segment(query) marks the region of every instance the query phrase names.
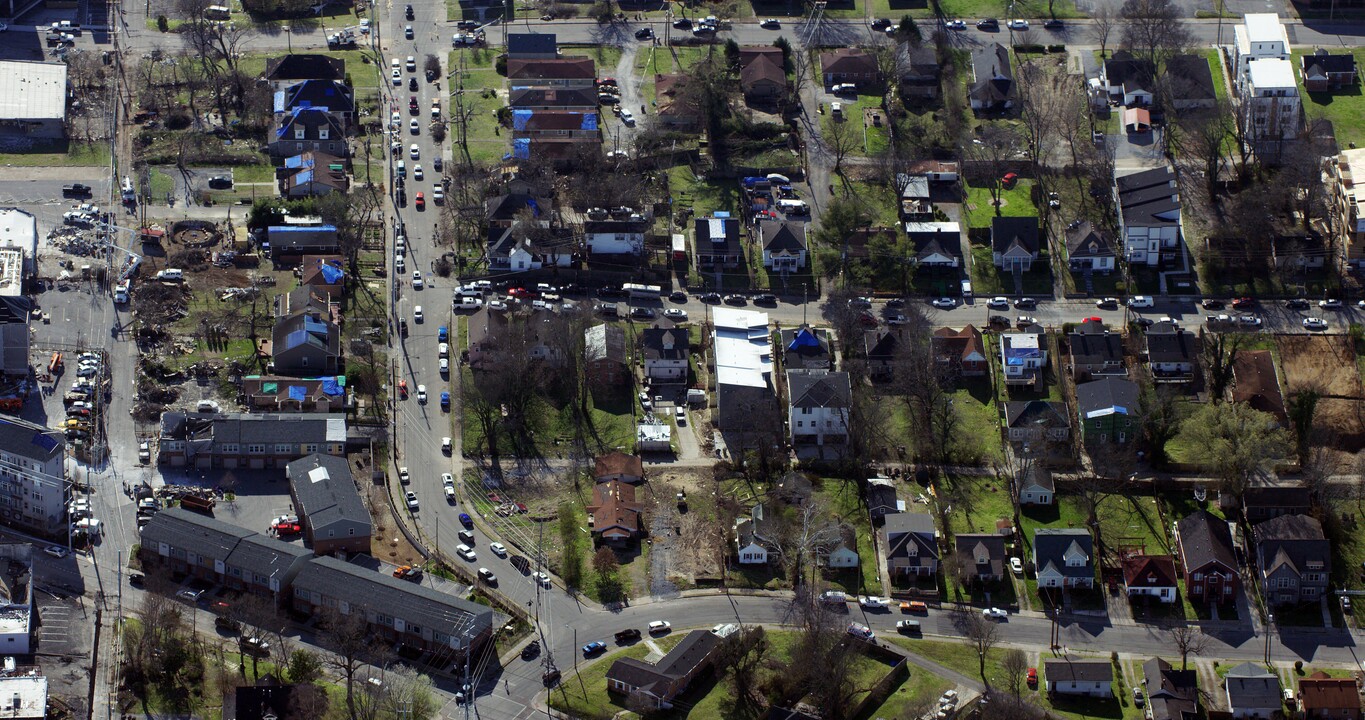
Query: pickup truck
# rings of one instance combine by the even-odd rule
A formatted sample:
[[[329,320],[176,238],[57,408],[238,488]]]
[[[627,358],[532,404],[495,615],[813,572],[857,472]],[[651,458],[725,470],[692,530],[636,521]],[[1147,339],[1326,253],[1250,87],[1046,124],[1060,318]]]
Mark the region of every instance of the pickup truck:
[[[63,197],[89,197],[92,192],[90,186],[84,184],[77,183],[63,186],[62,191]]]
[[[640,629],[628,628],[615,633],[614,638],[617,643],[624,643],[639,640],[641,637]]]

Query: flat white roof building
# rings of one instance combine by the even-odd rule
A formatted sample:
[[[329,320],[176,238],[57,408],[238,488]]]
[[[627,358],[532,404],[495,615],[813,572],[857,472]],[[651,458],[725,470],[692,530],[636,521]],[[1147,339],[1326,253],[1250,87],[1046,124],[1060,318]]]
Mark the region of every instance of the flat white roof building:
[[[0,248],[15,248],[23,253],[22,271],[26,276],[35,273],[38,236],[35,215],[16,208],[0,208]]]
[[[65,131],[67,88],[67,66],[63,63],[47,63],[20,61],[0,61],[0,133],[46,139],[58,139],[64,137]]]
[[[1261,59],[1249,64],[1249,82],[1257,93],[1273,90],[1291,90],[1297,95],[1297,85],[1292,62],[1284,59]]]
[[[1281,23],[1278,15],[1270,13],[1250,13],[1245,15],[1243,23],[1234,27],[1234,43],[1235,77],[1241,82],[1247,79],[1250,62],[1267,59],[1289,60],[1292,50],[1285,27]]]
[[[39,720],[45,717],[48,692],[48,682],[37,667],[20,668],[0,674],[0,718],[7,720]]]
[[[755,433],[780,428],[781,422],[772,380],[773,365],[771,340],[767,313],[722,307],[711,310],[714,329],[712,346],[715,363],[717,403],[717,427],[723,431],[740,432],[748,436],[739,440],[743,443]]]

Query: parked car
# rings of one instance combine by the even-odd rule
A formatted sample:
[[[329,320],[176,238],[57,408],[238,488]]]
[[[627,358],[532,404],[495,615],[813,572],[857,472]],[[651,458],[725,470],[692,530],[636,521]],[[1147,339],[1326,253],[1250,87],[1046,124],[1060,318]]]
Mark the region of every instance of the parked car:
[[[858,596],[859,605],[866,609],[886,609],[889,605],[889,599],[876,596]]]
[[[1014,309],[1035,309],[1037,306],[1037,299],[1025,297],[1019,299],[1014,302]]]
[[[1344,304],[1340,299],[1330,298],[1319,301],[1318,306],[1322,309],[1331,309],[1335,310],[1344,308]]]
[[[593,641],[582,646],[582,654],[586,657],[590,657],[605,650],[607,645],[601,641]]]
[[[1309,330],[1324,330],[1328,327],[1328,323],[1322,318],[1309,317],[1302,319],[1302,326]]]
[[[478,570],[478,578],[487,585],[497,585],[498,583],[496,575],[490,570],[481,566]]]
[[[671,631],[671,623],[663,620],[658,620],[649,622],[648,627],[649,633],[653,634],[666,633]]]
[[[1013,19],[1008,22],[1008,27],[1013,30],[1022,31],[1027,31],[1029,28],[1029,24],[1027,20],[1021,19]]]
[[[905,633],[918,634],[921,630],[920,620],[901,620],[896,622],[896,628],[898,632]]]
[[[1309,304],[1307,300],[1302,298],[1297,298],[1286,301],[1286,308],[1294,310],[1305,310],[1309,308]]]
[[[976,23],[976,28],[983,30],[995,31],[999,29],[999,21],[994,18],[984,18]]]
[[[931,303],[934,307],[942,309],[950,309],[955,308],[957,303],[955,299],[947,297],[942,297],[934,300]]]
[[[1008,309],[1010,305],[1008,298],[1001,296],[996,296],[987,301],[986,305],[990,309]]]
[[[1010,567],[1012,572],[1017,575],[1023,575],[1024,571],[1024,567],[1022,561],[1019,557],[1010,557]]]
[[[1223,309],[1225,305],[1224,301],[1218,299],[1214,299],[1206,299],[1201,302],[1201,307],[1207,310]]]
[[[1247,309],[1255,306],[1256,300],[1250,297],[1241,297],[1233,300],[1231,305],[1235,309]]]
[[[875,637],[873,631],[867,626],[855,622],[849,624],[847,630],[848,634],[861,639],[870,640]]]
[[[407,491],[405,495],[406,504],[409,510],[414,511],[419,510],[419,501],[414,491]]]
[[[982,614],[986,619],[1001,620],[1006,619],[1009,615],[1005,610],[994,607],[983,609]]]
[[[1119,302],[1117,298],[1111,297],[1106,297],[1096,301],[1096,307],[1106,309],[1117,308]]]

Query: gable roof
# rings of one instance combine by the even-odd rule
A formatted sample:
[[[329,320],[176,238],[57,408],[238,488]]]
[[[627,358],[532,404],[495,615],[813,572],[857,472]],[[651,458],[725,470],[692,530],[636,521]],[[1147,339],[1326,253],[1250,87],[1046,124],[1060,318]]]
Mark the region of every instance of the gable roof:
[[[739,255],[743,252],[740,237],[740,222],[734,217],[696,217],[694,224],[696,249],[699,255]]]
[[[594,484],[591,502],[584,508],[593,518],[593,533],[605,533],[614,530],[622,530],[632,534],[639,532],[642,528],[642,517],[645,503],[636,501],[636,485],[615,479],[606,482]]]
[[[837,74],[846,76],[875,75],[879,72],[875,58],[868,52],[858,48],[841,47],[834,50],[825,52],[819,56],[823,74]]]
[[[888,327],[884,329],[866,331],[864,335],[865,356],[870,360],[876,360],[884,362],[889,362],[895,359],[902,330],[897,327]]]
[[[1167,323],[1156,323],[1145,334],[1149,363],[1195,363],[1198,353],[1199,341],[1193,334],[1182,328],[1170,326],[1170,331],[1166,331]]]
[[[693,630],[667,654],[656,663],[650,663],[634,658],[623,658],[614,661],[606,674],[608,681],[614,680],[638,688],[644,692],[658,696],[666,694],[663,687],[692,674],[694,669],[710,660],[712,654],[721,643],[721,638],[712,632],[704,630]]]
[[[1299,694],[1303,709],[1307,712],[1318,711],[1359,711],[1361,707],[1361,698],[1358,684],[1354,678],[1333,678],[1321,670],[1299,680]]]
[[[0,415],[0,450],[21,457],[35,460],[44,463],[64,453],[65,439],[62,432],[10,415]]]
[[[1253,534],[1257,542],[1257,557],[1261,572],[1268,576],[1283,568],[1299,576],[1306,571],[1320,572],[1330,572],[1331,546],[1324,536],[1320,522],[1311,516],[1296,514],[1286,514],[1256,524],[1253,528]]]
[[[1048,683],[1073,682],[1108,682],[1113,680],[1112,665],[1108,661],[1096,660],[1049,659],[1045,661],[1045,676]]]
[[[910,545],[916,546],[918,557],[935,559],[939,557],[934,520],[930,514],[914,512],[897,512],[884,515],[884,527],[888,544],[888,557],[903,557],[908,555],[907,551]]]
[[[304,140],[321,140],[321,129],[326,128],[328,132],[328,140],[346,143],[345,130],[339,116],[328,110],[316,107],[296,107],[279,114],[276,121],[276,127],[273,141],[296,141],[295,134],[291,129],[300,128],[304,130]]]
[[[600,456],[594,460],[594,477],[598,478],[613,475],[623,475],[633,477],[643,477],[643,463],[641,457],[636,455],[630,455],[620,451],[616,451]]]
[[[802,222],[780,221],[764,221],[758,222],[764,250],[775,256],[796,255],[806,250],[806,224]]]
[[[742,62],[740,74],[740,87],[747,89],[759,82],[770,82],[785,86],[787,82],[787,78],[781,62],[780,49],[776,58],[769,54],[756,55],[746,63]]]
[[[1055,492],[1055,482],[1051,471],[1040,462],[1030,462],[1021,473],[1019,486],[1021,492],[1034,488],[1050,492]]]
[[[265,79],[272,81],[282,81],[312,79],[335,80],[345,80],[345,61],[341,58],[323,54],[291,54],[266,60]]]
[[[1087,321],[1077,326],[1068,336],[1068,341],[1073,360],[1078,365],[1090,365],[1110,363],[1122,363],[1124,356],[1121,333],[1107,330],[1102,323]]]
[[[1225,685],[1229,704],[1234,711],[1240,708],[1270,708],[1279,709],[1283,702],[1279,677],[1258,665],[1248,662],[1232,668],[1225,677]]]
[[[1015,91],[1012,69],[1008,51],[998,43],[992,42],[974,51],[971,58],[973,77],[969,90],[969,98],[986,103],[996,103],[1011,99]]]
[[[1031,401],[1011,401],[1005,403],[1005,408],[1007,425],[1012,428],[1019,428],[1035,425],[1041,425],[1045,427],[1070,427],[1069,417],[1064,403],[1039,400]]]
[[[1131,555],[1122,560],[1122,569],[1126,585],[1141,587],[1172,587],[1176,585],[1176,571],[1173,557],[1169,555]]]
[[[305,255],[302,259],[300,266],[301,277],[300,282],[304,285],[339,285],[343,283],[345,275],[343,258],[336,255]]]
[[[557,35],[553,33],[509,33],[507,37],[507,52],[510,59],[519,55],[555,55],[557,51]]]
[[[598,105],[598,99],[591,88],[565,88],[519,87],[509,91],[508,105],[513,108],[532,107],[556,107],[560,108],[579,107],[592,107]]]
[[[1199,55],[1177,55],[1166,61],[1164,74],[1172,80],[1171,87],[1176,100],[1211,100],[1216,98],[1215,82],[1207,59]]]
[[[1126,50],[1117,50],[1104,64],[1105,77],[1110,86],[1123,85],[1132,82],[1145,89],[1149,87],[1154,75],[1154,67],[1150,61],[1138,58]]]
[[[340,332],[338,327],[328,319],[321,316],[312,308],[305,308],[279,319],[272,331],[272,353],[277,354],[304,346],[314,347],[324,352],[330,357],[340,357]]]
[[[792,369],[787,371],[788,393],[791,408],[848,408],[851,402],[851,385],[848,373],[817,369]]]
[[[602,360],[623,364],[627,362],[625,331],[621,326],[613,324],[603,323],[587,328],[584,332],[584,359],[588,364]]]
[[[954,357],[961,361],[968,361],[972,355],[978,355],[982,361],[986,360],[986,351],[981,332],[969,323],[960,330],[955,330],[946,327],[935,329],[931,342],[935,349],[935,355],[950,358]]]
[[[935,49],[931,46],[927,45],[914,46],[910,43],[902,43],[897,50],[899,71],[901,82],[916,84],[923,80],[931,80],[936,83],[940,68]]]
[[[1083,221],[1078,226],[1065,230],[1065,240],[1068,253],[1068,257],[1076,259],[1114,257],[1115,253],[1112,241],[1106,234],[1096,229],[1090,221]]]
[[[1139,390],[1137,385],[1131,381],[1114,378],[1104,378],[1076,385],[1076,395],[1078,411],[1082,420],[1089,419],[1115,414],[1121,414],[1134,417],[1140,413]]]
[[[980,534],[958,534],[954,539],[959,568],[970,576],[985,575],[999,576],[1004,574],[1006,551],[1004,537],[996,533],[982,533]],[[984,558],[986,563],[978,562]]]
[[[1197,674],[1195,670],[1175,670],[1171,664],[1160,658],[1152,658],[1143,664],[1144,682],[1148,705],[1153,720],[1193,720],[1197,717],[1199,692]]]
[[[1232,538],[1227,522],[1201,509],[1178,521],[1176,530],[1183,563],[1187,572],[1194,572],[1214,565],[1221,566],[1225,572],[1236,573],[1239,567],[1237,562]]]
[[[1033,217],[1014,217],[1002,216],[992,218],[991,237],[993,251],[1003,256],[1010,254],[1012,250],[1021,250],[1034,257],[1038,254],[1040,246],[1038,219]]]
[[[595,80],[595,61],[589,57],[576,56],[547,59],[536,59],[514,58],[507,60],[507,77],[512,80]]]
[[[335,80],[311,79],[301,81],[277,93],[275,100],[275,112],[282,112],[303,107],[323,109],[332,112],[352,113],[356,109],[352,90],[341,81]]]
[[[813,369],[827,369],[831,367],[830,343],[825,333],[804,325],[799,327],[785,328],[780,331],[780,341],[783,354],[783,367],[790,369],[808,368]]]
[[[1332,53],[1322,48],[1318,48],[1312,54],[1301,56],[1301,63],[1302,71],[1305,78],[1316,77],[1325,77],[1329,73],[1354,73],[1356,69],[1355,57],[1350,53]]]
[[[313,530],[334,522],[352,522],[370,526],[371,516],[360,496],[346,458],[315,453],[288,464],[285,470],[298,505],[298,512],[305,516]]]
[[[685,329],[671,328],[648,328],[641,333],[643,354],[646,360],[685,360],[688,356],[688,334]]]
[[[1034,544],[1035,565],[1038,575],[1048,571],[1070,578],[1091,578],[1094,574],[1093,540],[1088,530],[1065,528],[1041,528],[1035,531]],[[1079,553],[1085,557],[1084,565],[1070,567],[1065,560]]]
[[[1287,414],[1285,402],[1275,370],[1273,355],[1270,350],[1259,350],[1251,351],[1243,350],[1238,353],[1234,361],[1233,370],[1232,399],[1236,402],[1244,402],[1254,409],[1272,414],[1282,423],[1287,423]]]
[[[915,248],[916,261],[922,262],[937,254],[945,257],[962,259],[960,224],[955,222],[907,222],[904,229]]]

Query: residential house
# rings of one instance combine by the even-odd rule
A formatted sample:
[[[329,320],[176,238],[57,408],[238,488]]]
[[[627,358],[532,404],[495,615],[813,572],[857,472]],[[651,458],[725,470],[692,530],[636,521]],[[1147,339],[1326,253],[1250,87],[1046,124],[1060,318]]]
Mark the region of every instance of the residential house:
[[[545,138],[556,140],[579,140],[600,142],[601,136],[598,124],[598,113],[594,111],[583,112],[568,110],[534,110],[515,107],[512,111],[512,138],[517,139],[528,139],[533,142]]]
[[[274,371],[283,375],[336,375],[341,367],[341,329],[324,314],[312,308],[305,308],[280,318],[273,327],[271,346]]]
[[[593,475],[595,482],[600,483],[615,480],[631,483],[643,482],[644,476],[643,462],[640,456],[627,454],[620,451],[614,451],[605,455],[595,458]]]
[[[318,225],[301,225],[271,226],[267,228],[268,253],[276,265],[286,265],[299,262],[306,255],[336,255],[341,253],[336,226],[321,224]]]
[[[268,146],[271,157],[280,158],[299,155],[308,152],[320,152],[336,157],[349,157],[350,151],[344,122],[339,116],[319,108],[301,107],[277,115],[273,121],[273,131]]]
[[[680,74],[655,74],[655,88],[657,107],[655,114],[656,121],[669,128],[677,131],[692,132],[699,130],[703,119],[701,109],[691,94],[685,91],[691,75]]]
[[[614,390],[629,381],[630,366],[626,346],[625,330],[619,325],[603,323],[587,328],[584,332],[584,369],[585,377],[592,387]]]
[[[508,106],[520,109],[587,113],[596,111],[599,107],[598,96],[593,88],[518,87],[514,87],[509,92]]]
[[[141,530],[139,552],[144,571],[164,570],[167,575],[180,574],[214,582],[232,589],[275,599],[276,604],[283,604],[288,596],[288,588],[301,569],[308,563],[312,553],[299,545],[283,542],[181,507],[171,507],[156,513]]]
[[[1130,381],[1116,378],[1105,378],[1076,385],[1076,395],[1078,418],[1084,441],[1088,443],[1125,443],[1136,438],[1140,428],[1140,407],[1138,386]]]
[[[1271,239],[1272,262],[1275,268],[1282,271],[1295,271],[1322,270],[1330,253],[1324,237],[1315,230],[1303,233],[1287,234],[1276,233]]]
[[[274,92],[273,109],[275,113],[288,113],[300,108],[315,108],[329,113],[340,119],[342,127],[349,127],[355,120],[355,102],[353,90],[342,81],[335,80],[307,79]]]
[[[1070,436],[1070,421],[1065,403],[1039,400],[1030,401],[1011,401],[1005,403],[1005,415],[1008,439],[1013,442],[1034,443],[1046,442],[1059,443],[1066,442]]]
[[[713,325],[712,347],[715,368],[716,408],[713,417],[718,428],[737,442],[731,445],[731,451],[752,443],[774,441],[766,433],[769,429],[780,427],[780,412],[774,390],[772,348],[767,314],[748,310],[718,307],[711,310]]]
[[[904,359],[900,345],[903,331],[900,327],[892,326],[881,329],[864,332],[864,356],[866,360],[868,372],[872,379],[882,381],[892,379],[896,369]]]
[[[1035,531],[1032,558],[1039,588],[1088,589],[1093,587],[1095,571],[1094,562],[1093,540],[1088,530],[1071,528],[1042,528]]]
[[[909,43],[901,43],[897,49],[898,58],[897,67],[900,96],[903,101],[930,100],[938,97],[941,69],[935,50],[931,45],[915,46]]]
[[[476,371],[484,370],[491,363],[500,362],[500,353],[506,345],[505,341],[510,331],[509,324],[513,322],[526,322],[525,318],[509,318],[506,313],[494,312],[483,308],[468,317],[467,330],[467,360],[470,368]],[[525,331],[529,336],[524,346],[526,354],[533,360],[556,366],[563,362],[540,336],[538,324],[532,323]]]
[[[1069,269],[1074,272],[1098,272],[1107,274],[1114,271],[1116,264],[1116,255],[1112,240],[1103,231],[1096,229],[1090,221],[1082,221],[1077,225],[1068,228],[1065,232],[1065,242],[1068,254]]]
[[[1256,545],[1257,567],[1261,575],[1263,597],[1272,605],[1280,605],[1318,602],[1328,587],[1331,570],[1331,544],[1324,536],[1320,521],[1308,515],[1284,515],[1256,524],[1253,529]]]
[[[1358,720],[1362,719],[1360,687],[1354,677],[1332,677],[1323,671],[1319,671],[1299,680],[1298,697],[1299,705],[1304,718],[1328,720],[1329,719]]]
[[[1170,604],[1176,602],[1179,592],[1174,558],[1169,555],[1130,555],[1122,559],[1122,569],[1126,594],[1130,600],[1136,597],[1154,598],[1163,604]]]
[[[1255,525],[1265,521],[1286,515],[1312,515],[1311,494],[1303,486],[1287,483],[1278,485],[1256,485],[1245,488],[1241,494],[1243,518],[1250,524]]]
[[[1149,367],[1156,383],[1187,383],[1193,381],[1195,368],[1200,352],[1200,340],[1188,331],[1168,322],[1159,322],[1146,329],[1145,337]]]
[[[710,668],[714,654],[721,644],[722,638],[711,631],[694,629],[655,664],[634,658],[615,659],[606,674],[608,692],[626,695],[632,699],[632,706],[648,707],[662,710],[671,708],[673,700],[687,688],[693,680]]]
[[[1074,660],[1073,659],[1047,659],[1044,664],[1044,672],[1048,694],[1111,698],[1113,694],[1112,684],[1113,679],[1111,662],[1104,660]]]
[[[962,237],[960,225],[956,222],[917,221],[905,223],[905,230],[914,249],[913,262],[920,267],[945,268],[958,268],[962,261]]]
[[[776,488],[769,490],[770,497],[775,497],[788,505],[802,507],[810,499],[814,489],[811,479],[806,473],[794,470],[786,472],[778,481]]]
[[[948,161],[928,159],[921,159],[909,163],[905,168],[905,173],[912,176],[925,176],[932,183],[956,183],[959,179],[959,163],[955,161]]]
[[[330,301],[340,301],[345,291],[345,280],[344,259],[339,255],[309,255],[302,258],[299,268],[301,285],[309,287],[322,294]]]
[[[983,338],[981,332],[969,323],[959,331],[946,327],[936,329],[931,339],[932,352],[939,369],[939,377],[944,378],[983,377],[989,373],[989,363]]]
[[[372,532],[371,516],[360,494],[346,458],[319,454],[312,454],[288,464],[284,470],[290,485],[290,496],[312,550],[317,555],[338,555],[343,558],[350,554],[369,554]]]
[[[983,112],[996,112],[1006,110],[1013,106],[1017,90],[1015,84],[1008,50],[998,43],[992,42],[973,51],[971,58],[972,78],[967,90],[972,111]]]
[[[758,223],[762,245],[763,266],[774,272],[799,272],[807,267],[807,225],[803,222],[765,220]]]
[[[305,379],[279,376],[246,376],[241,379],[239,399],[250,412],[263,413],[279,412],[316,413],[345,412],[348,408],[347,396],[343,377],[333,377]]]
[[[542,226],[548,227],[548,218],[542,216],[553,207],[551,200],[525,193],[515,193],[509,192],[489,198],[484,201],[485,219],[490,228],[509,229],[518,222],[525,211],[530,211]]]
[[[507,54],[509,59],[525,60],[540,59],[554,59],[558,57],[557,35],[553,33],[509,33],[507,37]]]
[[[1143,687],[1147,705],[1146,713],[1149,720],[1196,720],[1199,716],[1199,696],[1198,675],[1196,669],[1177,670],[1168,662],[1159,658],[1151,658],[1143,664]]]
[[[1040,383],[1048,362],[1045,336],[1040,327],[1037,331],[1027,328],[1022,331],[1002,333],[999,337],[1001,358],[1001,363],[1004,370],[1004,380],[1007,385],[1027,385]]]
[[[780,340],[783,351],[783,367],[788,370],[797,369],[832,369],[832,356],[830,350],[830,339],[827,331],[815,330],[806,325],[780,330]]]
[[[781,511],[781,505],[774,503],[757,503],[751,509],[749,517],[737,519],[735,525],[737,556],[739,564],[767,564],[770,559],[770,551],[776,547],[774,541],[778,516]]]
[[[534,87],[560,89],[593,88],[596,80],[595,62],[592,58],[583,56],[564,56],[548,58],[511,58],[507,59],[507,75],[510,85],[516,87]]]
[[[314,453],[343,456],[347,450],[348,438],[345,416],[338,414],[288,414],[184,413],[179,411],[162,413],[157,445],[157,463],[177,467],[192,466],[197,468],[250,469],[283,468],[290,462]]]
[[[799,448],[804,446],[835,447],[846,445],[848,441],[851,386],[848,373],[819,369],[789,369],[787,373],[788,409],[788,425],[790,441],[793,446]]]
[[[644,532],[643,516],[644,503],[636,500],[636,485],[615,479],[594,484],[591,502],[585,506],[589,528],[595,540],[604,544],[623,545],[642,536]]]
[[[66,439],[62,432],[15,416],[0,414],[0,464],[3,468],[4,482],[0,482],[0,520],[8,527],[65,542],[68,538],[67,507],[72,495],[71,485],[65,469]]]
[[[463,658],[478,656],[492,636],[492,625],[495,613],[491,608],[425,585],[395,578],[389,572],[379,572],[331,557],[318,557],[305,564],[294,579],[292,586],[292,609],[306,617],[315,617],[330,612],[363,618],[369,630],[387,645],[398,644],[421,651],[442,653],[440,657],[463,663]]]
[[[827,88],[837,84],[854,84],[860,89],[866,89],[878,86],[882,80],[876,58],[869,52],[860,48],[840,47],[820,54],[820,65],[822,69],[823,84]]]
[[[933,577],[938,570],[939,550],[933,516],[927,513],[898,512],[885,515],[884,527],[887,541],[887,569],[892,576]]]
[[[284,158],[281,167],[276,168],[276,177],[281,195],[288,198],[297,198],[323,196],[335,192],[348,192],[350,182],[347,172],[347,159],[322,153],[310,151],[299,155]]]
[[[967,534],[957,534],[954,539],[957,558],[957,565],[960,581],[965,584],[988,584],[1002,581],[1005,577],[1007,558],[1005,538],[997,534]]]
[[[1175,176],[1171,169],[1165,166],[1116,177],[1116,201],[1125,252],[1130,263],[1137,265],[1159,266],[1175,262],[1180,251],[1181,233],[1180,201]]]
[[[898,173],[894,183],[901,188],[900,195],[900,220],[908,222],[932,222],[935,208],[932,199],[932,195],[928,178],[922,175],[911,175],[903,173]]]
[[[1286,29],[1277,14],[1269,13],[1246,13],[1242,24],[1234,25],[1234,45],[1232,49],[1234,64],[1233,76],[1239,85],[1247,81],[1255,64],[1265,60],[1289,61],[1292,51]]]
[[[344,58],[323,54],[291,54],[267,59],[264,77],[272,86],[274,92],[300,81],[314,79],[332,81],[344,81],[346,76]]]
[[[753,102],[770,102],[784,97],[788,89],[788,84],[782,50],[775,47],[765,47],[743,46],[740,53],[740,68],[739,83],[746,100]]]
[[[277,294],[272,301],[273,309],[277,322],[291,315],[303,312],[311,312],[322,316],[331,317],[331,309],[329,299],[323,290],[313,286],[301,285],[286,293]]]
[[[1238,110],[1244,117],[1243,124],[1248,129],[1251,143],[1262,152],[1278,151],[1279,143],[1297,139],[1304,126],[1300,95],[1292,61],[1285,59],[1260,59],[1250,63],[1249,72],[1240,87],[1240,104]]]
[[[1357,266],[1365,261],[1365,192],[1357,193],[1353,177],[1359,173],[1365,180],[1365,148],[1343,150],[1332,165],[1332,177],[1330,181],[1332,209],[1334,213],[1335,227],[1340,228],[1340,240],[1349,263]]]
[[[1233,718],[1269,718],[1282,716],[1283,710],[1280,677],[1259,664],[1247,662],[1236,666],[1229,671],[1224,679],[1227,704]]]
[[[1102,81],[1111,101],[1124,106],[1148,106],[1152,104],[1152,89],[1155,76],[1155,69],[1151,61],[1138,58],[1126,50],[1120,50],[1113,53],[1102,65]]]
[[[894,481],[890,478],[879,475],[867,479],[866,502],[871,519],[875,521],[880,520],[893,513],[904,512],[905,506],[904,501],[899,500]]]
[[[852,526],[847,524],[839,524],[837,528],[837,539],[831,542],[829,547],[823,551],[825,568],[834,569],[849,569],[859,567],[860,557],[857,550],[857,541],[856,532]]]
[[[1289,426],[1289,416],[1284,409],[1284,393],[1280,392],[1279,378],[1275,373],[1275,358],[1269,350],[1241,350],[1233,362],[1233,403],[1245,403],[1257,410],[1274,415],[1281,426]]]
[[[1234,602],[1240,588],[1239,565],[1227,521],[1200,510],[1176,522],[1176,539],[1181,565],[1183,569],[1188,596],[1192,602],[1224,604]]]
[[[1054,504],[1056,494],[1055,483],[1051,472],[1040,462],[1028,462],[1024,468],[1020,471],[1018,479],[1018,493],[1020,505],[1039,505],[1048,506]]]
[[[694,225],[696,250],[698,267],[702,270],[738,267],[743,259],[743,249],[740,237],[740,225],[737,219],[729,217],[728,213],[716,213],[712,216],[697,218]]]
[[[642,345],[646,377],[653,381],[670,382],[686,382],[689,372],[688,331],[684,328],[650,328],[641,332]]]
[[[557,227],[521,232],[515,225],[511,229],[489,228],[488,254],[490,270],[507,272],[524,272],[550,267],[566,268],[571,266],[580,247],[574,232],[567,228]]]
[[[1090,319],[1083,322],[1068,335],[1068,343],[1070,352],[1073,378],[1079,382],[1100,377],[1127,377],[1127,370],[1124,364],[1123,338],[1121,334],[1107,329],[1102,321]]]
[[[1192,54],[1175,55],[1166,61],[1164,74],[1170,90],[1172,111],[1180,112],[1199,109],[1211,109],[1216,105],[1217,97],[1216,83],[1222,84],[1221,70],[1217,79],[1213,75],[1209,60],[1202,55]]]
[[[642,218],[625,220],[591,220],[583,223],[584,240],[589,252],[595,255],[640,255],[644,252],[645,237],[649,229],[649,221]]]
[[[1318,48],[1312,54],[1301,56],[1301,72],[1305,90],[1309,92],[1325,92],[1354,87],[1357,82],[1357,69],[1354,55],[1349,52],[1333,53],[1323,48]]]

